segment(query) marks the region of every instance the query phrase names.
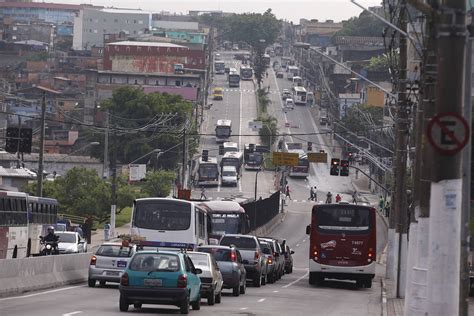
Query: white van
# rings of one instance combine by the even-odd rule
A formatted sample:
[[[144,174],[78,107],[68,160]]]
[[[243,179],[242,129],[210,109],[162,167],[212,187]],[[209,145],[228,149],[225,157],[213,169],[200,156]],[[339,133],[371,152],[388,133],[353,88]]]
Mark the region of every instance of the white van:
[[[233,186],[237,186],[238,180],[238,175],[237,170],[235,166],[224,166],[222,167],[221,178],[221,182],[222,186],[229,185]]]
[[[285,109],[289,109],[293,110],[294,108],[294,102],[292,98],[287,98],[285,101]]]

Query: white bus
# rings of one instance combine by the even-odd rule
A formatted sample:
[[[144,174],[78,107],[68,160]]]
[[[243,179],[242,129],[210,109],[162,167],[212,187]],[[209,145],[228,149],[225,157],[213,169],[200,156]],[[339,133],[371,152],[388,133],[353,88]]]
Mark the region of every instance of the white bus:
[[[238,144],[234,142],[224,142],[223,144],[224,154],[228,152],[237,152],[239,151]]]
[[[169,198],[142,198],[134,200],[132,212],[130,233],[133,241],[144,247],[165,248],[195,250],[198,245],[208,245],[208,227],[209,223],[207,213],[205,209],[194,202]]]
[[[298,76],[299,76],[299,68],[296,66],[288,66],[287,69],[288,74],[287,75],[288,80],[293,80],[293,77]]]
[[[297,166],[292,166],[290,167],[289,176],[292,177],[300,177],[305,178],[309,176],[309,161],[307,155],[303,149],[294,149],[292,150],[288,150],[288,153],[296,153],[299,155],[298,164]]]
[[[201,157],[198,162],[197,177],[196,179],[199,186],[218,186],[219,182],[219,166],[216,157],[208,157],[206,161]]]
[[[214,63],[214,68],[215,74],[225,74],[225,62],[221,60],[216,60]]]
[[[305,88],[300,86],[296,86],[292,88],[292,90],[293,100],[296,105],[306,105],[307,103],[307,92]]]
[[[217,120],[217,124],[215,129],[216,137],[216,143],[222,143],[227,141],[230,139],[232,131],[232,127],[231,129],[232,124],[231,120],[223,119]]]
[[[227,152],[221,159],[220,163],[220,167],[229,166],[234,166],[239,174],[241,174],[241,168],[244,163],[243,153],[241,152]]]
[[[240,87],[240,75],[236,68],[230,68],[228,76],[228,81],[229,87]]]

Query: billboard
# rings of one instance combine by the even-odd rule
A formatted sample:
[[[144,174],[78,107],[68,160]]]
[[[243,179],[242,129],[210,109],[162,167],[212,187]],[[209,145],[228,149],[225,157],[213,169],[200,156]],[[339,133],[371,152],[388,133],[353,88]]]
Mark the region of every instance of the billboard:
[[[130,182],[139,181],[145,178],[146,176],[146,164],[130,164],[129,167],[129,180]]]

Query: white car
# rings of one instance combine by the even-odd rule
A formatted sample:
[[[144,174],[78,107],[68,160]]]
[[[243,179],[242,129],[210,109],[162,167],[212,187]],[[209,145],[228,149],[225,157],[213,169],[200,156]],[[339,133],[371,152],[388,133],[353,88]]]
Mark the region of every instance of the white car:
[[[221,176],[221,182],[222,186],[229,185],[237,186],[238,180],[238,173],[235,166],[223,166]]]
[[[83,253],[87,252],[87,244],[85,240],[80,236],[78,232],[56,232],[55,234],[59,237],[59,241],[58,246],[60,254],[79,253]]]
[[[294,102],[292,98],[287,98],[285,101],[285,106],[284,104],[285,110],[291,109],[289,110],[292,110],[294,109]]]

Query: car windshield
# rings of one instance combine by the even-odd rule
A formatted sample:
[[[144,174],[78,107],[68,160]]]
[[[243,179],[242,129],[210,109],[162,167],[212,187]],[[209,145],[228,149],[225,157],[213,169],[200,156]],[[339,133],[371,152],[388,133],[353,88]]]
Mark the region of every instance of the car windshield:
[[[137,201],[135,206],[133,222],[134,226],[145,229],[166,230],[186,230],[189,228],[191,220],[191,206],[187,203],[179,204],[175,202],[171,203],[165,200],[160,200],[156,201],[152,200]]]
[[[227,249],[217,248],[203,247],[205,248],[198,248],[198,251],[203,252],[209,253],[213,255],[216,261],[224,261],[231,262],[232,260],[231,256],[232,252],[231,248]]]
[[[77,242],[76,237],[76,235],[74,234],[60,233],[56,233],[56,234],[59,238],[59,242],[68,243],[75,243]]]
[[[177,255],[170,254],[154,253],[137,253],[133,258],[130,264],[130,270],[137,271],[141,271],[145,272],[156,271],[175,272],[180,270],[180,266],[179,259]]]
[[[231,177],[232,176],[236,176],[236,172],[234,171],[223,171],[222,176],[227,176]]]
[[[209,264],[208,255],[204,254],[192,253],[188,253],[188,255],[191,259],[195,267],[198,268],[205,270],[209,270]]]
[[[222,245],[226,245],[228,246],[233,245],[241,249],[255,249],[257,248],[257,244],[254,238],[250,237],[238,236],[225,236],[221,239],[220,244]]]
[[[212,224],[212,233],[222,235],[226,234],[231,234],[240,233],[240,222],[241,218],[240,218],[239,214],[225,214],[213,213],[211,218]]]
[[[130,257],[133,253],[133,248],[131,247],[125,247],[118,245],[104,245],[100,246],[96,253],[96,255],[100,256],[111,257]]]

